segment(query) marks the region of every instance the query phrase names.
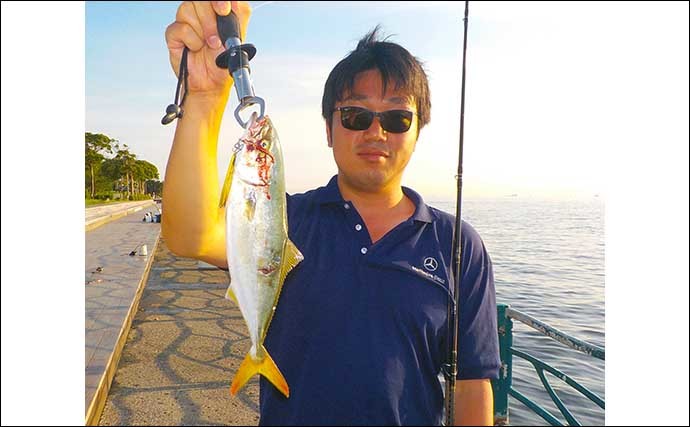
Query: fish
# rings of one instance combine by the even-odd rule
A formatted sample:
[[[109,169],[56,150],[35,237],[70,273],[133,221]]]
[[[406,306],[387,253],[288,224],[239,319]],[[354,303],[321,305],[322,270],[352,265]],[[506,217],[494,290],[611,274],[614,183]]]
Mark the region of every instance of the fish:
[[[221,193],[220,206],[226,208],[226,249],[230,283],[224,298],[232,300],[238,305],[249,332],[251,347],[234,377],[230,389],[233,396],[256,374],[263,375],[288,399],[290,387],[263,344],[287,274],[305,258],[288,236],[288,229],[283,155],[278,135],[268,115],[258,118],[254,112],[244,133],[234,147]]]

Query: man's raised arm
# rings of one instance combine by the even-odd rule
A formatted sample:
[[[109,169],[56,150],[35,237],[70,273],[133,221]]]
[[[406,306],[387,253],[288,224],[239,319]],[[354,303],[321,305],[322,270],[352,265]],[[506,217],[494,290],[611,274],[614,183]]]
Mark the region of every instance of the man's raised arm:
[[[179,72],[182,53],[186,46],[189,50],[187,60],[188,80],[187,94],[183,106],[184,115],[177,120],[177,126],[165,174],[163,196],[162,234],[169,249],[180,256],[196,258],[221,267],[227,267],[225,241],[225,226],[224,209],[219,208],[220,192],[217,165],[217,144],[221,121],[232,85],[232,79],[227,70],[216,67],[215,58],[225,50],[217,33],[216,14],[227,15],[231,9],[237,15],[243,40],[245,36],[251,10],[248,2],[183,2],[177,10],[175,21],[167,27],[165,36],[170,56],[171,65],[175,73]]]

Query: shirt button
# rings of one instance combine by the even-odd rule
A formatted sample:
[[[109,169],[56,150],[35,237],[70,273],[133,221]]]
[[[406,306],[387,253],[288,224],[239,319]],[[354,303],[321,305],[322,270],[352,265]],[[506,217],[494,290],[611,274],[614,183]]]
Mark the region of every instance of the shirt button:
[[[361,231],[362,227],[360,224],[358,224],[355,226],[355,230],[357,231]]]
[[[361,253],[364,254],[368,253],[366,252],[368,251],[366,247],[362,247],[361,249]]]
[[[345,203],[344,206],[345,209],[349,209],[350,207],[351,206],[347,203]]]

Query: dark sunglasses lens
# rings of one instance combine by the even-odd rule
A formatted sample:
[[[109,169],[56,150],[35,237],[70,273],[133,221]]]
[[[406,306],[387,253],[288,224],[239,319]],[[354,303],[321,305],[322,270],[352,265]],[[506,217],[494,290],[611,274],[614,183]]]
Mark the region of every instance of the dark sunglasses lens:
[[[344,108],[340,110],[341,112],[341,122],[344,127],[351,130],[364,130],[369,128],[373,120],[373,113],[367,110],[359,108]]]
[[[405,110],[391,110],[381,113],[380,118],[382,127],[387,131],[393,133],[403,133],[410,129],[413,113]]]

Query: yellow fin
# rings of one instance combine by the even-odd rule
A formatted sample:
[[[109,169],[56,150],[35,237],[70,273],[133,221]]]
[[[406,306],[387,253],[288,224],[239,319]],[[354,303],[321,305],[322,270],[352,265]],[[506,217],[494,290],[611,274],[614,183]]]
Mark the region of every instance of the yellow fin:
[[[221,193],[221,197],[219,207],[222,208],[226,205],[227,200],[231,187],[235,164],[236,158],[236,152],[233,151],[233,153],[231,157],[223,187]]]
[[[245,357],[231,385],[230,391],[233,396],[245,385],[247,381],[257,373],[265,376],[287,399],[289,396],[289,387],[284,377],[264,347],[262,346],[261,350],[265,357],[260,360],[254,360],[249,353]]]
[[[232,300],[235,304],[239,306],[239,304],[235,295],[233,291],[232,290],[231,286],[228,286],[225,296],[226,299],[228,299]]]
[[[284,254],[282,258],[280,276],[279,283],[283,285],[285,278],[291,269],[301,262],[304,258],[299,250],[290,239],[286,239]]]
[[[244,211],[246,219],[251,222],[253,220],[255,212],[256,205],[256,201],[255,196],[253,191],[249,193],[249,194],[245,199],[245,207]]]

